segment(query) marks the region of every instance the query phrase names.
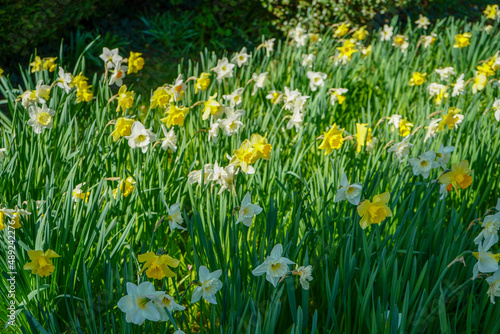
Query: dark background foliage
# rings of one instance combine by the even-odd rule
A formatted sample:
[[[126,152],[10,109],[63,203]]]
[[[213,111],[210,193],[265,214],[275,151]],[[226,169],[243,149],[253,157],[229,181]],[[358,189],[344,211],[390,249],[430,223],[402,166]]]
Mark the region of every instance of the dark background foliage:
[[[244,46],[252,47],[259,43],[262,35],[280,37],[291,27],[300,22],[310,31],[324,30],[335,22],[347,20],[359,25],[366,24],[373,29],[385,23],[394,15],[399,15],[404,23],[409,16],[413,21],[420,12],[433,20],[450,15],[479,19],[486,5],[493,1],[437,0],[310,0],[306,1],[296,0],[145,0],[141,1],[127,0],[2,0],[0,6],[0,66],[16,82],[15,73],[18,65],[27,66],[31,55],[36,52],[40,57],[59,56],[62,44],[65,63],[72,63],[89,42],[101,36],[87,55],[89,68],[101,66],[98,56],[103,46],[111,48],[120,47],[124,56],[129,51],[142,52],[148,64],[140,75],[152,87],[173,76],[181,59],[196,59],[204,47],[222,54],[223,50],[238,51]]]

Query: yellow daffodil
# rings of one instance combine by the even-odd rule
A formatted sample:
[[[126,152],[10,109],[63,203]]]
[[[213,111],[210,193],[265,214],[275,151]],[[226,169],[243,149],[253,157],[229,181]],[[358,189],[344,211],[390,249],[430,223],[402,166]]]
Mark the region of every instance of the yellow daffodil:
[[[472,90],[473,94],[475,94],[479,91],[483,90],[485,87],[487,83],[487,77],[483,74],[476,72],[476,76],[474,78],[474,82],[472,86]]]
[[[360,153],[362,149],[362,146],[365,146],[365,143],[369,129],[368,128],[368,124],[364,123],[356,123],[356,130],[357,148],[355,152]]]
[[[150,108],[153,109],[157,107],[165,108],[172,98],[172,92],[168,89],[165,87],[159,87],[154,91],[153,95],[150,100],[151,104]]]
[[[472,176],[471,178],[472,171],[469,167],[469,163],[468,160],[464,160],[457,164],[452,164],[452,169],[448,172],[439,177],[439,182],[447,186],[446,188],[449,192],[453,186],[456,190],[459,186],[460,188],[464,189],[471,185],[472,181]]]
[[[334,37],[338,38],[341,37],[342,37],[348,33],[350,25],[350,23],[342,23],[342,24],[338,26],[334,32]]]
[[[168,128],[169,128],[174,125],[178,125],[183,126],[184,124],[186,114],[189,112],[189,108],[180,106],[176,106],[175,104],[171,103],[169,108],[167,110],[167,115],[166,117],[161,119],[161,121],[165,123],[167,127]]]
[[[448,114],[443,115],[443,119],[440,122],[438,126],[437,131],[439,131],[444,130],[447,125],[448,129],[452,129],[457,125],[461,123],[464,117],[461,113],[460,115],[461,109],[456,108],[454,107],[450,107],[447,113]]]
[[[197,95],[198,91],[205,91],[208,87],[209,86],[211,81],[210,78],[211,73],[202,72],[200,75],[200,77],[196,79],[195,88],[195,92]]]
[[[494,20],[497,18],[498,10],[498,5],[487,5],[487,6],[483,13],[485,14],[486,18],[486,19],[490,19]]]
[[[55,62],[57,59],[57,57],[48,57],[43,59],[43,70],[49,70],[49,72],[54,72],[57,67],[57,65]]]
[[[495,74],[495,72],[491,65],[487,62],[486,62],[481,65],[477,66],[477,73],[480,74],[484,75],[486,78],[490,76]]]
[[[52,262],[51,258],[60,257],[60,256],[52,250],[48,249],[44,254],[42,250],[29,250],[28,255],[31,261],[23,266],[23,270],[31,270],[32,274],[37,274],[43,277],[49,276],[55,269],[55,267]]]
[[[401,119],[399,122],[399,135],[404,137],[408,136],[411,132],[411,127],[415,126],[414,125],[408,121],[404,119]]]
[[[128,118],[127,118],[122,117],[118,118],[115,125],[115,130],[111,133],[111,137],[112,135],[115,142],[117,141],[122,137],[129,136],[131,133],[131,129],[132,125],[135,121],[135,120]]]
[[[267,138],[262,136],[258,134],[252,134],[250,141],[252,145],[255,149],[257,153],[257,158],[261,158],[265,160],[269,160],[272,147],[268,142]]]
[[[363,26],[359,28],[353,33],[353,38],[354,38],[360,41],[364,40],[368,35],[369,34],[367,30],[366,29],[367,26]]]
[[[340,58],[346,58],[350,60],[351,60],[352,54],[359,51],[355,48],[355,44],[348,40],[346,40],[341,47],[337,47],[336,49],[339,50],[340,54]]]
[[[128,197],[131,194],[135,187],[135,180],[130,175],[125,181],[121,180],[119,185],[120,191],[123,195],[124,197]],[[117,199],[118,189],[119,188],[117,188],[113,190],[113,197]]]
[[[143,68],[144,64],[144,59],[141,57],[142,53],[140,53],[130,52],[130,55],[128,59],[128,69],[127,74],[136,73]]]
[[[161,280],[165,277],[173,277],[176,275],[169,267],[175,268],[179,265],[180,261],[169,256],[165,254],[160,256],[155,254],[154,252],[149,252],[147,253],[138,255],[138,261],[142,263],[142,262],[146,262],[145,263],[142,269],[138,274],[142,274],[146,269],[146,275],[150,278]]]
[[[0,69],[0,78],[1,78],[4,72],[4,71],[1,67]]]
[[[78,89],[82,88],[82,86],[87,85],[88,78],[84,76],[80,73],[79,75],[73,77],[72,81],[71,82],[70,87],[75,87]]]
[[[419,86],[423,84],[426,81],[426,77],[427,73],[413,72],[412,76],[410,80],[409,85],[412,86],[416,85]]]
[[[365,229],[372,224],[378,224],[388,217],[392,216],[392,211],[387,205],[390,199],[390,192],[384,192],[383,194],[377,195],[373,197],[373,202],[366,200],[359,204],[357,211],[361,218],[360,223],[362,229]]]
[[[455,40],[455,44],[452,46],[455,48],[462,48],[467,46],[470,45],[470,38],[472,37],[471,33],[465,32],[467,33],[459,34],[458,34],[454,36]]]
[[[325,151],[325,155],[331,153],[333,149],[337,150],[341,148],[343,144],[344,140],[343,135],[343,129],[338,128],[335,122],[331,128],[330,128],[328,132],[324,132],[324,138],[318,149],[324,149]]]
[[[81,81],[78,88],[77,89],[76,93],[77,99],[76,103],[84,102],[88,102],[92,99],[93,95],[91,88],[93,86],[89,86],[86,81]]]
[[[118,105],[116,111],[118,112],[121,108],[122,112],[124,112],[128,109],[132,107],[134,100],[134,92],[132,91],[127,91],[127,85],[122,85],[119,90],[117,99],[118,101]]]
[[[213,94],[215,95],[209,97],[209,100],[204,102],[204,107],[202,111],[203,113],[202,117],[203,121],[208,119],[210,115],[214,116],[215,115],[219,115],[223,109],[221,104],[214,99],[217,97],[217,93]]]
[[[31,73],[38,72],[42,70],[42,67],[43,63],[40,57],[38,56],[36,56],[34,61],[30,63],[31,71]]]

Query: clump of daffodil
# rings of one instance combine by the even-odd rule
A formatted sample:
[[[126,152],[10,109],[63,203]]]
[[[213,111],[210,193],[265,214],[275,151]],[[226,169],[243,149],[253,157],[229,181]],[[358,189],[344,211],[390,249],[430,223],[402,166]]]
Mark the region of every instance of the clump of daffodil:
[[[128,86],[125,85],[121,86],[118,92],[117,97],[118,103],[116,111],[118,112],[121,109],[123,113],[128,109],[132,107],[134,100],[134,91],[127,91],[127,87]]]
[[[144,59],[141,57],[142,53],[130,52],[130,55],[128,59],[128,69],[127,74],[136,73],[143,68],[144,64]]]
[[[463,48],[469,45],[470,45],[470,39],[472,36],[472,34],[468,32],[461,34],[454,35],[455,43],[453,46],[455,48]]]
[[[324,138],[318,149],[324,149],[325,151],[325,155],[329,154],[330,153],[335,149],[337,150],[341,148],[343,144],[344,140],[343,135],[343,129],[338,128],[335,122],[331,128],[330,128],[328,132],[324,132]]]
[[[142,262],[146,262],[145,263],[141,271],[138,273],[139,275],[146,271],[146,275],[150,278],[156,279],[160,280],[166,277],[174,277],[176,274],[169,267],[175,268],[179,266],[180,261],[166,254],[162,255],[157,255],[151,251],[150,252],[143,254],[138,255],[138,261],[142,263]]]
[[[73,77],[73,78],[69,86],[72,87],[76,87],[76,89],[77,103],[84,102],[88,102],[92,99],[93,95],[91,88],[92,86],[88,85],[88,78],[84,76],[80,73],[79,75]]]
[[[452,164],[452,169],[439,177],[439,182],[446,186],[446,190],[449,191],[454,187],[455,189],[460,188],[464,189],[470,186],[472,182],[472,171],[469,167],[469,163],[468,160],[463,160],[458,164]]]
[[[130,136],[132,124],[136,121],[135,120],[129,118],[122,117],[118,118],[115,125],[115,129],[111,134],[112,137],[115,142],[119,140],[121,137]]]
[[[119,186],[119,187],[113,190],[113,197],[117,199],[118,189],[119,188],[121,193],[124,197],[128,197],[131,194],[135,187],[135,180],[130,176],[124,180],[120,181]]]
[[[55,62],[57,59],[57,57],[47,57],[42,59],[38,56],[36,56],[34,61],[30,63],[31,71],[31,73],[38,72],[44,70],[49,70],[49,72],[54,72],[57,67],[57,66]]]
[[[413,72],[412,76],[410,80],[409,85],[412,86],[416,85],[419,86],[423,84],[426,81],[426,77],[427,73]]]
[[[463,121],[464,117],[461,113],[460,115],[461,109],[453,107],[450,107],[447,113],[448,114],[443,115],[443,119],[439,122],[437,129],[437,131],[441,131],[445,129],[446,126],[448,126],[448,129],[452,129]]]
[[[42,277],[49,276],[55,269],[51,258],[61,257],[54,250],[48,249],[45,253],[41,250],[29,250],[28,255],[31,261],[23,266],[23,270],[31,270],[32,274],[37,274]]]
[[[334,32],[334,37],[338,38],[342,37],[348,33],[350,25],[350,23],[343,23],[339,25]]]
[[[392,216],[392,211],[387,205],[390,199],[390,192],[385,192],[382,194],[374,196],[373,201],[366,200],[359,204],[357,208],[358,213],[361,217],[360,224],[363,230],[372,224],[378,224],[387,218]]]
[[[195,88],[195,94],[199,93],[197,92],[200,91],[205,91],[208,87],[209,86],[211,81],[210,78],[211,73],[202,72],[200,75],[200,77],[196,79]]]
[[[168,129],[172,126],[178,125],[182,126],[184,125],[185,117],[189,111],[189,108],[181,106],[178,106],[172,103],[171,103],[169,107],[166,112],[167,116],[166,117],[161,119],[161,121],[165,123]]]

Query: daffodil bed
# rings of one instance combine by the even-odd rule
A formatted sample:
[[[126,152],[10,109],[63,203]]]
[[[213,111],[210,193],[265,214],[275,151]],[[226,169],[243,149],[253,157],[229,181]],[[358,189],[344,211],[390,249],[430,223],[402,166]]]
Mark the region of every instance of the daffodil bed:
[[[28,69],[21,69],[25,86],[13,87],[6,72],[0,77],[3,111],[0,115],[0,163],[1,295],[5,303],[0,312],[5,332],[20,333],[288,333],[465,332],[498,333],[500,284],[498,231],[500,224],[499,182],[500,146],[500,109],[498,71],[500,67],[500,29],[495,20],[498,7],[489,7],[482,22],[473,24],[451,19],[432,23],[422,17],[402,30],[395,19],[378,32],[340,23],[322,35],[310,34],[302,27],[295,27],[286,40],[264,39],[257,49],[222,55],[201,53],[201,63],[180,64],[178,78],[164,78],[166,84],[144,97],[134,93],[134,75],[149,63],[139,53],[103,49],[103,71],[89,74],[85,67],[85,52],[73,68],[66,65],[63,57],[34,57]]]

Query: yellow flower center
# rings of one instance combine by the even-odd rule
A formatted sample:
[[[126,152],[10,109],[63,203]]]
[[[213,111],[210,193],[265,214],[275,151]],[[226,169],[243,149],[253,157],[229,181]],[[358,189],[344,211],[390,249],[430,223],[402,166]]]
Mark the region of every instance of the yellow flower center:
[[[46,126],[47,125],[51,122],[51,118],[50,114],[46,112],[41,112],[43,113],[39,113],[36,117],[37,122],[42,125]]]
[[[141,297],[143,298],[137,298],[136,301],[137,304],[140,309],[145,309],[147,304],[149,301],[150,300],[146,297]]]

